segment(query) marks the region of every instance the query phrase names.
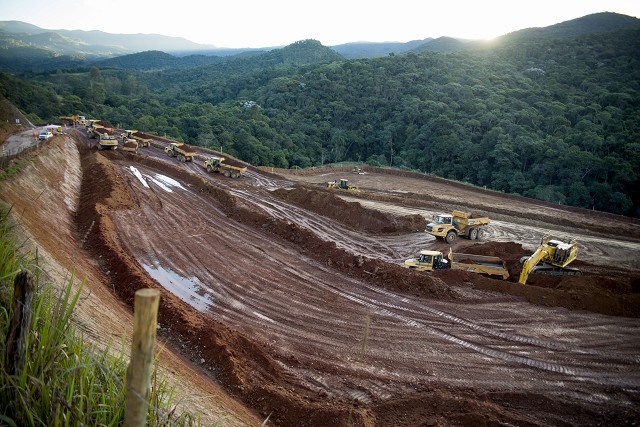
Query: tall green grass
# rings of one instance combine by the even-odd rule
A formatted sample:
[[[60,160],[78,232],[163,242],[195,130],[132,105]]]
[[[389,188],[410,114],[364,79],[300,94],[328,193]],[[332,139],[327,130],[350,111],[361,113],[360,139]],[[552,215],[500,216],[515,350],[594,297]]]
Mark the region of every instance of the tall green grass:
[[[43,282],[36,256],[24,249],[9,224],[7,211],[0,214],[0,425],[19,426],[121,426],[124,420],[125,384],[127,363],[124,346],[113,353],[110,348],[100,351],[95,346],[85,343],[76,330],[71,321],[72,314],[82,290],[72,291],[73,276],[69,281],[61,295],[54,286]],[[37,290],[33,300],[31,316],[31,325],[26,342],[26,355],[23,369],[12,375],[7,372],[6,342],[12,311],[13,280],[20,271],[31,272]],[[155,364],[150,396],[150,407],[147,424],[153,426],[200,426],[200,417],[196,414],[178,413],[175,389],[171,388],[166,380],[159,375]]]

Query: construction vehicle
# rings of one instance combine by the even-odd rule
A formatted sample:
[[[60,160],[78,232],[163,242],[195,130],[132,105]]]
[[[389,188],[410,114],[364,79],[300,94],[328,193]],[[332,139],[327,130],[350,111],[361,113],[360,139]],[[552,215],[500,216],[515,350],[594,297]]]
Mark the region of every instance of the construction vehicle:
[[[450,249],[447,258],[444,257],[442,252],[431,250],[422,250],[419,254],[418,258],[407,259],[404,264],[405,268],[414,269],[420,271],[430,271],[449,268],[457,270],[461,270],[491,276],[498,276],[504,280],[509,279],[509,273],[503,260],[497,257],[460,253],[453,253]]]
[[[355,174],[364,175],[365,173],[359,166],[355,166],[353,170],[354,175]]]
[[[85,116],[77,115],[73,115],[71,116],[60,116],[59,118],[64,121],[69,122],[73,125],[79,124],[84,126],[87,122]]]
[[[339,179],[341,180],[336,180],[331,182],[327,182],[327,188],[332,189],[356,190],[357,190],[357,186],[350,186],[347,179]]]
[[[136,130],[125,130],[121,133],[121,137],[123,140],[133,140],[137,141],[139,146],[144,147],[148,147],[152,139],[146,135]]]
[[[138,153],[139,147],[139,142],[133,139],[125,139],[123,143],[123,151],[127,151],[131,152]]]
[[[179,161],[184,162],[188,161],[192,161],[197,154],[191,147],[183,143],[177,142],[171,142],[164,150],[167,155],[171,157],[177,157]]]
[[[112,129],[110,124],[96,120],[87,120],[87,133],[89,137],[98,140],[98,150],[108,150],[117,149],[119,142],[117,138],[113,135],[109,133]]]
[[[519,283],[526,284],[528,277],[531,273],[539,273],[549,275],[571,275],[580,274],[580,270],[567,266],[577,258],[578,248],[577,244],[575,240],[564,240],[551,238],[549,235],[545,235],[542,239],[538,248],[531,256],[522,258],[523,266],[519,279]]]
[[[113,125],[103,121],[95,119],[91,119],[86,121],[86,126],[87,134],[90,138],[99,139],[99,135],[100,135],[106,132],[113,132],[114,130]]]
[[[463,236],[472,240],[481,238],[482,228],[490,223],[489,217],[474,217],[472,213],[455,210],[450,214],[440,214],[436,217],[435,221],[426,225],[425,232],[450,244],[456,241],[458,236]]]
[[[223,163],[225,159],[224,157],[212,156],[204,162],[204,166],[209,173],[216,172],[222,173],[225,177],[238,178],[246,171],[247,167],[239,167],[226,164]]]
[[[114,136],[105,131],[101,133],[99,132],[95,132],[99,135],[98,140],[98,150],[113,150],[117,149],[119,144],[119,140]]]
[[[48,125],[44,126],[43,131],[47,132],[51,132],[54,135],[62,135],[63,131],[62,126],[55,124],[50,124],[52,125]]]
[[[86,126],[87,134],[89,138],[98,139],[100,134],[104,131],[106,131],[102,125],[98,124],[98,121],[88,120]]]

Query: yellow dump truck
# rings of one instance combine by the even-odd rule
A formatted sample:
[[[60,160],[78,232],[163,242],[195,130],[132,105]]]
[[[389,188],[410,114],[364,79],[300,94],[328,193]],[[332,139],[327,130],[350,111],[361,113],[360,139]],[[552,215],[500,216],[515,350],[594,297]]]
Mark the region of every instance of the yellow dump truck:
[[[443,239],[446,242],[451,244],[456,240],[458,236],[463,236],[472,240],[481,238],[482,228],[490,223],[489,217],[475,217],[472,213],[455,210],[450,214],[439,214],[434,221],[426,225],[425,232],[437,238]]]
[[[444,257],[442,252],[431,250],[421,250],[417,258],[407,259],[403,265],[407,268],[414,269],[420,271],[430,271],[449,268],[457,270],[462,270],[490,276],[497,276],[506,281],[509,277],[509,273],[503,260],[497,257],[460,253],[454,253],[449,250],[448,259]]]
[[[125,139],[123,142],[123,151],[127,151],[131,152],[138,153],[139,147],[139,145],[137,141],[133,139]]]
[[[136,130],[125,130],[120,134],[123,141],[131,139],[137,141],[140,147],[148,147],[152,139],[146,135]]]
[[[208,172],[218,172],[223,174],[224,176],[234,178],[239,178],[246,171],[247,167],[239,167],[230,165],[223,163],[225,159],[224,157],[211,156],[210,158],[204,161],[204,166]]]
[[[188,161],[192,161],[197,154],[191,147],[183,143],[175,142],[169,144],[164,150],[167,155],[171,157],[177,157],[179,161],[184,162]]]
[[[85,124],[86,126],[86,120],[85,116],[77,115],[74,115],[70,116],[59,116],[60,120],[71,123],[73,125],[79,124],[84,126]]]

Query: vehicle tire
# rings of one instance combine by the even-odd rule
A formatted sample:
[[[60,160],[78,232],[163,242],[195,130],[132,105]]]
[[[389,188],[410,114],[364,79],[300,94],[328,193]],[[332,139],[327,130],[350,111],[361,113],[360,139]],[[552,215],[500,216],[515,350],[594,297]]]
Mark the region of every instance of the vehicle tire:
[[[184,155],[180,155],[182,154],[178,155],[178,160],[181,162],[185,162],[185,158]]]
[[[173,157],[172,151],[168,151],[166,152],[169,157]]]
[[[230,177],[230,172],[227,170],[224,171],[224,176],[226,177]]]
[[[478,229],[477,239],[480,240],[484,238],[484,232],[485,234],[484,230],[480,229]]]
[[[454,243],[457,237],[457,236],[456,232],[452,231],[449,231],[444,238],[445,242],[450,244]]]
[[[231,173],[231,178],[235,179],[238,178],[238,173],[234,171],[234,172]]]
[[[213,169],[211,165],[207,165],[207,172],[212,173]]]
[[[469,239],[472,240],[473,240],[478,238],[478,229],[476,229],[474,228],[470,230],[469,235]]]

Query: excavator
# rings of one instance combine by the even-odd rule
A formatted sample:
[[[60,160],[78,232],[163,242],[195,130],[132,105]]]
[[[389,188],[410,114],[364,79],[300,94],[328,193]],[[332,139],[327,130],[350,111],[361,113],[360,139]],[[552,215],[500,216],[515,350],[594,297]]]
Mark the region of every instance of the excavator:
[[[518,282],[525,285],[529,274],[533,272],[552,275],[556,275],[579,274],[579,269],[568,267],[567,266],[576,259],[578,250],[577,242],[574,240],[567,241],[558,239],[553,239],[549,235],[545,235],[536,251],[530,256],[524,259],[522,270]]]

